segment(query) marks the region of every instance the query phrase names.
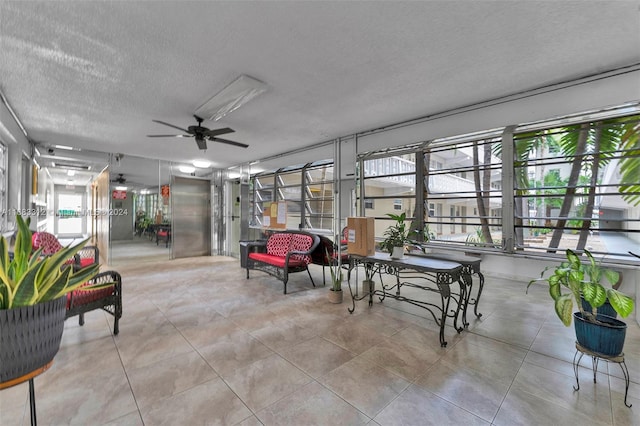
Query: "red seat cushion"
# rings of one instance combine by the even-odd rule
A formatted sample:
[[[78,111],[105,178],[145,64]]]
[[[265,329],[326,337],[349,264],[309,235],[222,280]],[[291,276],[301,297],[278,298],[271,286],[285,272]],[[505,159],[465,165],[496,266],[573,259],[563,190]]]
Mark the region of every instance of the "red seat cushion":
[[[266,253],[257,253],[253,252],[249,254],[249,258],[278,267],[283,268],[285,267],[285,256],[277,256]],[[289,267],[298,266],[305,266],[306,263],[302,260],[290,258],[289,261]]]
[[[114,292],[114,286],[109,287],[97,290],[82,290],[82,288],[72,291],[74,292],[67,293],[67,309],[70,309],[73,301],[73,306],[83,305],[109,296]]]
[[[87,266],[91,265],[95,263],[93,258],[80,258],[80,266],[83,268]]]
[[[159,236],[164,237],[168,236],[168,231],[160,230],[162,231],[158,231],[157,234]]]

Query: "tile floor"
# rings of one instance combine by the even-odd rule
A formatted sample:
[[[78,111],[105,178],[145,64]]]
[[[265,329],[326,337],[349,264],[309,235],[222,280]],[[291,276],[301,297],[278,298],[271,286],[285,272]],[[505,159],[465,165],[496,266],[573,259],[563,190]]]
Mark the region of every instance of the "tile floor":
[[[112,317],[101,312],[89,313],[82,328],[74,317],[66,322],[62,345],[51,369],[35,379],[38,421],[42,425],[262,425],[553,425],[557,424],[640,425],[640,327],[634,323],[628,330],[625,351],[632,382],[628,393],[632,409],[623,405],[624,382],[619,366],[601,361],[596,384],[591,379],[590,361],[582,360],[580,391],[573,391],[575,380],[571,362],[575,353],[573,328],[565,328],[555,316],[542,286],[525,293],[525,283],[488,278],[480,305],[481,319],[469,314],[470,326],[458,335],[451,326],[446,329],[447,348],[439,347],[438,328],[423,309],[388,299],[369,308],[365,301],[358,302],[354,315],[347,313],[348,302],[336,306],[327,302],[327,287],[312,288],[305,273],[290,276],[290,294],[282,295],[282,282],[255,270],[248,281],[237,260],[218,256],[167,261],[133,261],[114,268],[124,275],[124,312],[118,337],[112,335]],[[0,392],[0,425],[29,425],[28,386],[24,384]],[[322,282],[322,268],[313,265],[312,273],[317,283]]]

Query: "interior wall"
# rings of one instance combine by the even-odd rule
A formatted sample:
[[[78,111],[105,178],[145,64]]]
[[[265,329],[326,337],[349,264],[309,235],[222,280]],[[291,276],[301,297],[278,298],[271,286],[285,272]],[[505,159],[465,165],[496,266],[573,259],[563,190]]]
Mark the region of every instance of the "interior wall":
[[[640,100],[640,69],[635,71],[590,81],[578,81],[570,86],[529,93],[520,97],[514,96],[505,99],[501,102],[488,106],[479,105],[467,111],[453,111],[415,122],[396,126],[383,131],[359,135],[357,145],[358,154],[393,147],[416,143],[434,139],[459,135],[502,127],[514,124],[520,124],[548,119],[633,102]]]

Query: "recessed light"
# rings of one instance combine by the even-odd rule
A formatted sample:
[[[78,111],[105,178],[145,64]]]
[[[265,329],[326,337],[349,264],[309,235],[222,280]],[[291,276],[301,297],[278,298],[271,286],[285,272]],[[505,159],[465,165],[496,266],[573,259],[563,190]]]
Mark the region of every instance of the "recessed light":
[[[115,189],[121,191],[125,191],[129,188],[126,186],[116,186]]]
[[[76,171],[75,173],[75,170],[67,170],[67,175],[71,177],[75,175]]]
[[[68,150],[73,150],[74,148],[69,146],[63,145],[55,145],[53,146],[59,149]]]

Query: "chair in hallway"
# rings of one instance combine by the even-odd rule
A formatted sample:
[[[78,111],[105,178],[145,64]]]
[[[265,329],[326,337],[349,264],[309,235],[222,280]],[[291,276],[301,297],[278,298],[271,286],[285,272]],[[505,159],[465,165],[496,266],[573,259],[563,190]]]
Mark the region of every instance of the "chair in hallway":
[[[113,332],[116,336],[119,332],[119,321],[122,315],[122,279],[120,274],[115,271],[106,271],[100,273],[84,285],[103,284],[113,283],[113,285],[97,290],[85,290],[81,287],[67,295],[67,305],[66,318],[79,315],[79,326],[84,325],[84,314],[95,309],[101,309],[114,316],[114,327]]]

